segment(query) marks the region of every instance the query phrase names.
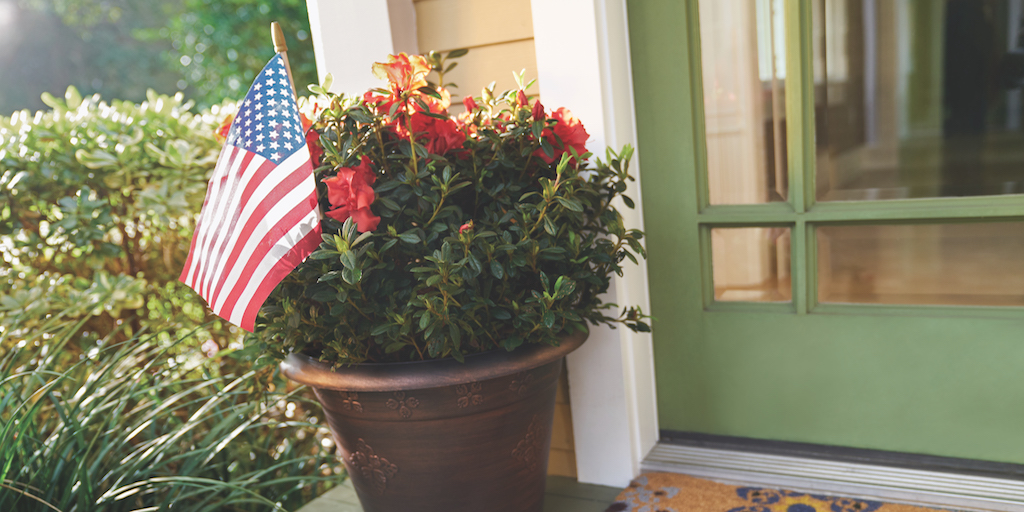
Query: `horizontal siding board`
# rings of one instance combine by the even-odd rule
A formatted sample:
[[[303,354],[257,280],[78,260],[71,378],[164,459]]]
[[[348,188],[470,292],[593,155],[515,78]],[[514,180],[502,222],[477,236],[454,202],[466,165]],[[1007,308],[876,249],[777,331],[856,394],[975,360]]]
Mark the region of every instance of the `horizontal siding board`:
[[[417,36],[420,52],[426,52],[431,50],[444,51],[460,48],[470,48],[532,38],[533,34],[530,0],[423,0],[415,3],[417,22]]]
[[[493,81],[497,82],[495,90],[496,94],[516,87],[513,74],[525,69],[525,77],[527,81],[536,79],[538,73],[536,63],[533,39],[504,44],[489,46],[473,49],[466,55],[458,59],[459,65],[444,77],[446,82],[454,83],[459,87],[451,89],[454,102],[460,102],[462,97],[467,94],[479,97],[481,89]],[[536,93],[537,89],[535,88],[530,91]]]

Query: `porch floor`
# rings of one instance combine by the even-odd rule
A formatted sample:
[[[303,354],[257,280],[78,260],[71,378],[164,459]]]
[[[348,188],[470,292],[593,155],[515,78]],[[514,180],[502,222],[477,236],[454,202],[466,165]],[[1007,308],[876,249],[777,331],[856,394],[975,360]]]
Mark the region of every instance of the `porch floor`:
[[[605,512],[621,490],[616,488],[589,484],[581,484],[573,478],[558,476],[548,476],[544,512]],[[302,508],[298,512],[363,512],[350,480],[346,480],[344,484],[331,490]]]

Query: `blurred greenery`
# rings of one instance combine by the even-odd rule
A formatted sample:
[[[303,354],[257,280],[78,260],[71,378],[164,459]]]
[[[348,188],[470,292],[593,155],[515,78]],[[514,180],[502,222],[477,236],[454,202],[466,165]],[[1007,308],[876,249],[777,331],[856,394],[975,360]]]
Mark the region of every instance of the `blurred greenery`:
[[[273,55],[269,26],[271,21],[279,21],[284,29],[295,81],[299,88],[317,80],[305,0],[168,0],[149,2],[130,0],[0,0],[0,69],[17,71],[0,73],[0,116],[17,110],[45,108],[38,95],[44,91],[63,91],[71,84],[87,96],[97,92],[106,97],[141,102],[150,88],[165,95],[180,91],[203,108],[220,103],[224,98],[241,99],[258,71]]]
[[[8,118],[0,117],[0,269],[0,329],[9,323],[15,313],[32,312],[34,319],[20,319],[29,328],[61,310],[74,317],[89,317],[82,331],[101,337],[123,328],[122,338],[140,333],[147,325],[181,334],[211,319],[200,298],[177,280],[188,251],[196,213],[205,195],[206,183],[221,147],[212,133],[232,104],[224,104],[195,115],[180,94],[173,97],[150,92],[147,100],[139,104],[125,101],[103,102],[98,95],[84,98],[71,86],[63,99],[43,94],[51,110],[35,112],[21,111]],[[203,333],[225,347],[232,338],[230,327],[216,319]],[[83,307],[88,297],[109,292],[113,297],[98,313]]]
[[[229,101],[197,112],[181,93],[171,96],[148,91],[144,102],[103,101],[99,95],[84,97],[71,86],[61,98],[42,94],[48,109],[0,118],[0,448],[0,510],[87,510],[91,511],[160,510],[171,502],[187,510],[240,511],[296,508],[341,479],[319,409],[306,390],[283,379],[273,366],[255,364],[256,348],[244,348],[235,328],[209,313],[201,298],[177,280],[188,251],[196,217],[221,145],[213,132],[234,105]]]

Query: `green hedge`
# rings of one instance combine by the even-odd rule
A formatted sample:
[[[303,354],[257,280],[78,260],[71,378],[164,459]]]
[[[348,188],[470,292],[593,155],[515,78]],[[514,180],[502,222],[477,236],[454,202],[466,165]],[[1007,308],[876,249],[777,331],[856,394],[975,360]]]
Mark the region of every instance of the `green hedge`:
[[[0,326],[10,311],[35,311],[36,321],[81,302],[81,295],[112,292],[113,301],[103,305],[104,314],[93,316],[84,331],[88,333],[106,333],[122,327],[126,337],[149,325],[186,330],[209,319],[201,300],[176,281],[188,250],[195,217],[220,147],[213,133],[229,103],[195,115],[180,95],[172,97],[150,92],[148,100],[140,104],[121,101],[104,102],[97,96],[84,99],[71,87],[63,100],[44,93],[43,99],[53,110],[33,113],[22,111],[0,120],[0,255],[4,262],[0,274],[0,308]],[[227,333],[226,325],[214,324],[215,333]]]

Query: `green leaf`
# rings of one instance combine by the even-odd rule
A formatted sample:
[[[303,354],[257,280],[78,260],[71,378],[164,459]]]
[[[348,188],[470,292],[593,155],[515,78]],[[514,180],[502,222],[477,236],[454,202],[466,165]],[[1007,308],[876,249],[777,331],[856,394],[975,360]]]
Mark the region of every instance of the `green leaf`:
[[[554,325],[556,319],[555,314],[551,311],[546,311],[543,316],[543,322],[546,328],[551,329]]]
[[[558,203],[570,210],[577,212],[583,212],[583,207],[577,200],[573,199],[566,198],[561,196],[557,196],[556,199]]]
[[[491,261],[490,266],[491,272],[494,277],[498,279],[503,279],[504,275],[503,267],[499,262],[495,261]]]
[[[520,336],[516,335],[511,335],[502,342],[502,346],[507,351],[511,351],[523,344],[523,340]]]
[[[451,59],[460,57],[464,56],[469,53],[469,49],[456,49],[451,51],[446,55],[446,59]]]
[[[362,271],[360,269],[344,268],[342,271],[342,277],[345,282],[349,284],[353,285],[357,283],[361,280],[362,275]]]
[[[357,269],[358,265],[354,251],[348,251],[340,255],[340,260],[345,269]]]
[[[342,277],[342,271],[329,271],[318,278],[317,282],[328,282]]]
[[[321,249],[312,253],[309,257],[309,259],[316,260],[321,260],[328,259],[336,257],[340,254],[336,251],[323,250]]]
[[[544,225],[545,231],[549,234],[553,236],[557,233],[557,229],[554,223],[549,216],[544,216]]]
[[[497,319],[502,320],[506,320],[511,319],[512,316],[511,313],[504,309],[499,308],[495,308],[490,311],[492,316]]]
[[[416,244],[421,242],[421,238],[419,236],[416,232],[410,230],[406,232],[399,236],[399,239],[406,243],[412,244]]]

